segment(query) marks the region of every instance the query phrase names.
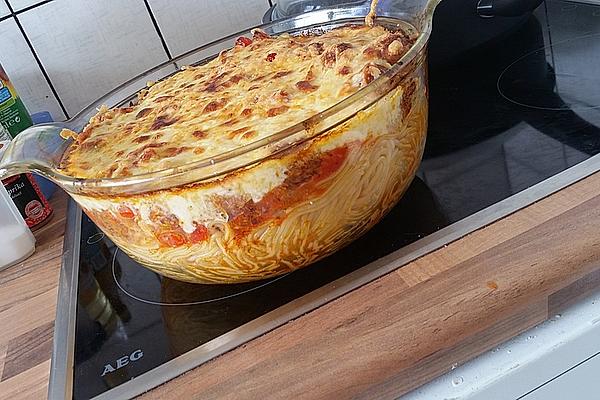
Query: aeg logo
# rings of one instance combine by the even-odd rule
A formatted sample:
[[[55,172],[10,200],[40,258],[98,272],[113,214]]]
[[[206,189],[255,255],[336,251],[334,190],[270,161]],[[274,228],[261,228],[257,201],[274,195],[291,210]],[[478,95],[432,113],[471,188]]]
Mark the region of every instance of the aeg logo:
[[[109,363],[104,366],[104,370],[101,376],[103,377],[108,373],[110,373],[123,367],[131,362],[134,362],[138,360],[143,357],[143,353],[141,349],[133,351],[130,355],[126,355],[116,360],[115,367],[110,363]]]

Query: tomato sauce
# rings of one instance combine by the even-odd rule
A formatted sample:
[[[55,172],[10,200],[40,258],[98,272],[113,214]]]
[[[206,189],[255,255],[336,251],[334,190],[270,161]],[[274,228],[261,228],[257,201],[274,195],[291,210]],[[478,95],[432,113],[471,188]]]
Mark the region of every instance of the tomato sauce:
[[[287,179],[279,186],[273,189],[257,202],[249,201],[245,203],[237,210],[227,208],[240,202],[223,202],[222,204],[230,216],[235,215],[229,222],[234,231],[237,239],[245,236],[258,226],[270,220],[274,220],[285,217],[285,210],[290,207],[322,193],[325,189],[319,187],[319,183],[335,173],[341,166],[348,156],[348,146],[343,146],[325,153],[318,159],[307,160],[290,168]]]
[[[269,221],[276,222],[285,218],[288,208],[320,195],[327,189],[319,184],[338,171],[348,156],[348,146],[342,146],[324,153],[317,157],[303,159],[292,166],[288,171],[287,176],[283,183],[269,191],[259,202],[247,201],[234,197],[221,199],[220,204],[230,217],[229,224],[234,231],[237,241],[245,236],[257,227]],[[194,222],[195,230],[189,234],[181,228],[180,220],[174,215],[168,214],[157,208],[153,208],[149,215],[154,236],[162,247],[176,247],[200,243],[209,240],[210,236],[209,230],[205,225]],[[117,213],[106,210],[99,212],[87,212],[92,216],[96,223],[108,232],[112,232],[118,237],[132,237],[136,229],[136,210],[122,203],[117,209]]]

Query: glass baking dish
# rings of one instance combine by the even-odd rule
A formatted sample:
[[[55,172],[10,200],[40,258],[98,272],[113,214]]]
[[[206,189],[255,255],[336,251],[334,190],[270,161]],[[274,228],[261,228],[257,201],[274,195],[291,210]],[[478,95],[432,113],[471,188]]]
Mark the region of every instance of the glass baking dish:
[[[86,108],[68,121],[31,127],[15,139],[0,162],[0,178],[24,172],[35,172],[52,180],[68,193],[100,228],[128,255],[159,274],[178,280],[199,283],[236,283],[268,278],[293,271],[330,254],[361,235],[381,219],[398,201],[413,178],[422,156],[427,128],[426,46],[431,30],[431,17],[438,0],[430,1],[401,1],[379,11],[376,23],[392,30],[410,25],[419,33],[414,46],[394,65],[366,86],[331,107],[259,140],[209,158],[163,170],[121,178],[79,179],[62,174],[58,167],[63,155],[74,139],[60,137],[63,127],[79,133],[101,105],[112,107],[134,103],[138,92],[146,87],[148,81],[160,80],[178,72],[183,65],[196,65],[210,61],[221,51],[232,47],[239,36],[250,34],[250,30],[236,33],[194,50],[154,68],[123,84]],[[222,209],[210,219],[203,219],[201,241],[192,229],[199,224],[189,216],[198,215],[203,204],[212,201],[215,189],[233,185],[240,180],[250,180],[256,174],[269,173],[273,160],[291,166],[312,157],[331,167],[329,172],[299,188],[268,194],[248,206],[254,211],[261,209],[259,217],[243,215],[246,209]],[[268,34],[320,32],[347,24],[363,24],[368,6],[342,6],[317,11],[259,26]],[[159,210],[165,218],[177,217],[178,222],[157,233],[151,210]]]

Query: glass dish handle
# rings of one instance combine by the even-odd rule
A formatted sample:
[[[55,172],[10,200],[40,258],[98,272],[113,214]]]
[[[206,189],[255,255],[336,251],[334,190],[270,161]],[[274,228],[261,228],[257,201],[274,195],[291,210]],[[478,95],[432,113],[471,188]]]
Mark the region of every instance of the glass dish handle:
[[[72,138],[64,139],[60,134],[63,128],[61,124],[47,124],[33,126],[22,132],[14,138],[3,153],[0,159],[0,179],[23,173],[30,172],[39,174],[51,179],[54,171],[56,171],[63,153],[68,145],[74,140]]]

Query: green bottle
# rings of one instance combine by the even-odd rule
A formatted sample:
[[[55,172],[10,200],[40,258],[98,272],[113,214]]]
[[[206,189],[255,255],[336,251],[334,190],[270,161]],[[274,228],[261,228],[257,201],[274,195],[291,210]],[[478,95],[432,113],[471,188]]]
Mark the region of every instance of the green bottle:
[[[1,65],[0,66],[0,122],[13,138],[19,133],[25,129],[33,125],[31,117],[17,93]]]

